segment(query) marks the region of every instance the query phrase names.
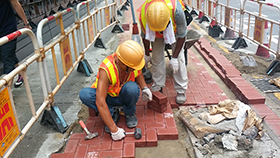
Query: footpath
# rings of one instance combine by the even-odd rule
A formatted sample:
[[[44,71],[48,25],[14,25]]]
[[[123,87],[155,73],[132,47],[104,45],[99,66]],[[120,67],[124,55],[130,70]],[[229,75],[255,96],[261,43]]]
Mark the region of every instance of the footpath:
[[[83,131],[66,133],[70,136],[55,133],[50,129],[39,124],[39,122],[35,124],[21,144],[16,149],[12,156],[17,158],[26,157],[74,158],[129,157],[159,157],[163,158],[172,157],[194,157],[193,145],[190,142],[188,133],[180,121],[176,118],[175,114],[179,107],[175,102],[176,93],[174,89],[173,79],[171,74],[171,70],[167,67],[167,76],[166,85],[163,90],[168,99],[167,106],[167,110],[163,113],[159,113],[152,110],[147,107],[147,103],[142,101],[141,96],[137,104],[136,115],[139,123],[137,127],[142,129],[142,138],[137,140],[132,136],[128,136],[122,141],[112,141],[110,135],[104,132],[104,124],[99,115],[96,117],[92,111],[88,111],[78,98],[79,90],[84,87],[89,87],[94,80],[97,73],[97,69],[102,59],[114,51],[119,43],[132,38],[132,18],[130,6],[128,10],[123,12],[123,16],[119,17],[122,25],[125,26],[129,25],[129,29],[112,37],[111,31],[105,31],[102,37],[106,43],[107,49],[92,48],[87,52],[85,57],[93,68],[94,73],[90,78],[78,72],[74,72],[63,86],[55,99],[56,105],[58,105],[68,124],[75,124],[80,117],[78,113],[82,111],[88,113],[88,117],[84,118],[87,127],[90,132],[98,132],[99,136],[90,140],[85,140],[86,133]],[[275,112],[267,105],[266,96],[262,94],[251,84],[244,79],[241,74],[221,53],[221,52],[212,46],[207,37],[202,37],[192,48],[188,50],[188,64],[187,68],[189,83],[187,93],[187,100],[183,106],[200,106],[217,104],[226,99],[237,99],[247,104],[261,117],[266,116],[264,124],[268,134],[275,144],[280,145],[280,112]],[[119,121],[118,126],[124,128],[126,132],[134,132],[126,127],[124,117],[121,116]],[[140,7],[144,0],[134,0],[133,3],[135,11]],[[18,94],[18,98],[14,98],[16,103],[21,100],[20,89],[14,89],[13,93]],[[34,80],[34,83],[30,82],[30,86],[36,86],[40,85],[40,81]],[[196,29],[195,21],[187,29]],[[19,114],[22,119],[26,111],[24,110]],[[18,108],[28,108],[17,104]],[[168,64],[168,57],[166,61]]]

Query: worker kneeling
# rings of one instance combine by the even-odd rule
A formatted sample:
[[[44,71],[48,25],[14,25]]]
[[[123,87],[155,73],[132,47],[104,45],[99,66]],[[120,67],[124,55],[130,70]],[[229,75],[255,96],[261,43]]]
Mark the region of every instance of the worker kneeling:
[[[145,101],[152,101],[152,94],[150,90],[147,86],[143,75],[141,70],[145,64],[143,48],[136,42],[131,40],[128,40],[119,45],[115,53],[106,57],[101,64],[97,75],[96,80],[91,87],[85,88],[82,89],[79,94],[81,101],[90,108],[91,108],[100,114],[101,117],[105,124],[105,132],[111,132],[111,136],[113,140],[122,140],[125,136],[125,131],[117,126],[118,119],[117,115],[120,115],[114,113],[114,106],[123,106],[123,110],[125,114],[126,124],[128,128],[132,128],[137,127],[138,121],[135,115],[136,108],[136,104],[139,98],[141,87],[142,93],[142,99]],[[134,82],[136,81],[138,82],[139,86]]]

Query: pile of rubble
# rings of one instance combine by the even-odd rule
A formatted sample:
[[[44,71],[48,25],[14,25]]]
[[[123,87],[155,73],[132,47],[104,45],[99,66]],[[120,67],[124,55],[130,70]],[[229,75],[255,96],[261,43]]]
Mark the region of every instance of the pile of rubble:
[[[263,118],[258,117],[254,111],[247,105],[239,101],[226,99],[228,100],[221,101],[218,105],[214,105],[196,108],[197,107],[181,107],[177,114],[178,118],[186,125],[191,132],[191,140],[194,145],[197,157],[256,157],[260,156],[265,157],[269,157],[280,153],[278,147],[268,136],[263,128]],[[267,147],[260,147],[265,146]]]

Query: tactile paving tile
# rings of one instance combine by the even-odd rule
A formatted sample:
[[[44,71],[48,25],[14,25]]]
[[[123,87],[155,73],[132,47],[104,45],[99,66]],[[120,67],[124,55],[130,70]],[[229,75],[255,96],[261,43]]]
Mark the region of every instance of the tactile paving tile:
[[[263,92],[267,93],[272,92],[280,92],[280,88],[279,88],[275,85],[274,84],[270,84],[269,81],[271,79],[267,78],[264,78],[260,79],[256,79],[250,80],[253,84]]]

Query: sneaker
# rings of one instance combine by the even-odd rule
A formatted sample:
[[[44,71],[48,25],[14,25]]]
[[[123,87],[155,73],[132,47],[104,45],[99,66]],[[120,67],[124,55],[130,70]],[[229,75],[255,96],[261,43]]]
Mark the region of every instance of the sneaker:
[[[151,88],[152,92],[154,92],[158,91],[162,93],[163,94],[164,94],[163,91],[163,87],[157,86],[152,86]]]
[[[186,101],[186,94],[184,93],[177,93],[176,99],[176,103],[179,104],[184,104]]]
[[[114,122],[115,122],[116,126],[118,122],[119,120],[119,115],[120,117],[119,112],[119,110],[117,109],[115,109],[112,117]],[[108,126],[106,124],[104,128],[105,132],[110,133],[110,130]]]
[[[137,126],[138,125],[138,121],[135,115],[134,114],[132,115],[125,115],[126,123],[126,124],[128,128],[133,128]]]
[[[18,75],[18,79],[14,84],[15,89],[16,88],[21,87],[24,83],[23,77],[20,75]]]
[[[163,88],[161,87],[159,91],[160,92],[163,94],[165,94],[163,92]]]

